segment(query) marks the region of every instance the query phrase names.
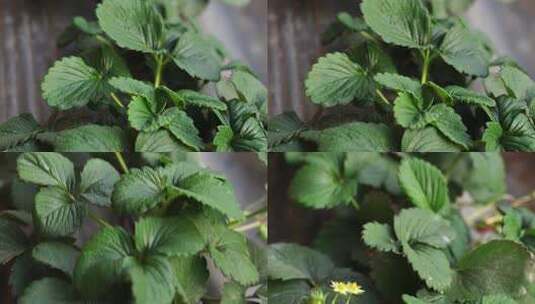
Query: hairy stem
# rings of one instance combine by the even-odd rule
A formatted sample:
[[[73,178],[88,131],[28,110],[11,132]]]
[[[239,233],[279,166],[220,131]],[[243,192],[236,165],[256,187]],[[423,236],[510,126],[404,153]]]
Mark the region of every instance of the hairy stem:
[[[128,173],[129,171],[128,166],[126,164],[125,160],[122,155],[121,152],[114,152],[115,156],[117,159],[124,173]]]
[[[113,93],[110,94],[112,98],[115,103],[120,108],[124,108],[124,106],[120,100],[115,93],[111,92]]]
[[[156,57],[157,67],[156,71],[155,76],[154,86],[157,88],[160,86],[161,82],[163,69],[164,65],[164,61],[162,56],[161,55],[157,55]]]
[[[425,50],[423,55],[424,59],[423,68],[422,74],[421,83],[424,84],[428,81],[429,73],[429,69],[431,61],[431,56],[430,49],[426,49],[428,50]]]
[[[260,215],[267,215],[268,209],[267,211],[267,206],[262,208],[261,208],[253,212],[247,213],[245,215],[245,219],[241,220],[235,220],[228,223],[228,227],[232,229],[236,228],[237,227],[241,224],[246,222]]]
[[[255,221],[250,223],[234,228],[235,231],[240,232],[245,232],[259,227],[264,223],[260,221]]]
[[[386,105],[391,106],[390,102],[389,101],[384,95],[381,90],[377,89],[376,88],[376,92],[377,94],[380,98]]]

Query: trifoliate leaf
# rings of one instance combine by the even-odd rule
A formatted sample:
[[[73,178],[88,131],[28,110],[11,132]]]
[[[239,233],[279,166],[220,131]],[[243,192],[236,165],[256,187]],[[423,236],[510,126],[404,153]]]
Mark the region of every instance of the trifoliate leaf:
[[[368,123],[360,122],[354,122],[318,131],[307,131],[302,133],[302,137],[306,139],[318,143],[318,151],[333,152],[345,152],[349,151],[356,152],[382,152],[395,150],[391,131],[389,127],[383,124]]]
[[[73,303],[82,303],[74,287],[69,283],[63,280],[56,278],[45,278],[34,282],[29,286],[28,286],[19,300],[19,303],[24,304],[40,303],[47,304],[66,303],[64,304]]]
[[[458,86],[449,86],[445,88],[451,96],[455,101],[473,105],[492,107],[496,106],[496,102],[491,98],[483,94]]]
[[[483,204],[488,204],[496,202],[502,198],[507,193],[505,165],[501,155],[496,152],[490,152],[488,153],[471,153],[469,154],[472,161],[472,169],[463,184],[466,189],[471,195],[476,203]]]
[[[343,204],[348,204],[353,201],[356,195],[358,186],[358,179],[351,176],[345,176],[342,167],[335,163],[326,167],[318,164],[307,164],[298,171],[292,181],[290,188],[290,196],[305,206],[318,209],[323,208],[331,208]]]
[[[413,204],[418,207],[431,210],[438,213],[443,209],[449,207],[449,202],[447,183],[445,178],[438,168],[425,161],[414,158],[407,158],[402,161],[399,172],[399,178],[401,186],[404,191],[410,199]]]
[[[135,147],[135,152],[148,152],[163,153],[183,151],[190,151],[190,148],[187,147],[179,142],[168,130],[161,129],[155,132],[140,132],[136,140]]]
[[[362,236],[365,243],[369,246],[378,250],[386,252],[399,252],[399,246],[396,242],[393,236],[392,230],[388,225],[375,222],[365,224]]]
[[[5,264],[15,257],[23,253],[27,249],[29,245],[29,241],[24,233],[18,225],[14,222],[4,218],[0,218],[0,264]]]
[[[181,36],[172,54],[175,64],[192,76],[195,77],[212,81],[218,81],[220,78],[220,74],[222,65],[222,61],[210,42],[205,38],[193,32],[187,32]]]
[[[455,233],[448,222],[436,214],[435,214],[429,210],[417,208],[403,209],[399,215],[394,218],[394,230],[397,237],[402,243],[413,244],[417,243],[422,244],[436,248],[444,248],[455,238]]]
[[[175,278],[172,267],[168,260],[165,257],[152,255],[145,258],[142,262],[133,257],[126,258],[123,262],[123,266],[132,283],[132,292],[136,303],[142,304],[159,303],[171,303],[175,295]]]
[[[243,214],[236,199],[232,185],[227,181],[219,178],[211,174],[200,172],[183,179],[177,183],[176,182],[170,192],[178,196],[183,196],[215,209],[231,218],[240,219],[243,215]]]
[[[118,127],[111,127],[91,124],[67,130],[57,133],[54,143],[55,150],[59,152],[121,152],[128,149],[127,139],[123,130]]]
[[[34,247],[32,251],[32,257],[36,260],[52,267],[60,270],[72,278],[77,260],[80,253],[75,247],[59,242],[43,242]]]
[[[440,53],[445,62],[453,66],[459,72],[481,77],[487,77],[489,73],[489,69],[490,59],[477,38],[475,38],[473,33],[472,33],[462,25],[456,25],[447,32],[440,47]]]
[[[246,238],[240,233],[230,230],[225,230],[222,235],[220,241],[216,244],[209,244],[209,253],[217,267],[227,276],[243,285],[248,286],[256,283],[259,279],[259,274],[255,266],[252,262],[248,248]]]
[[[101,27],[119,46],[133,50],[148,53],[155,53],[161,50],[163,47],[165,36],[163,18],[155,9],[150,2],[142,0],[131,0],[127,1],[117,0],[106,0],[97,7],[96,13]]]
[[[293,244],[280,243],[271,245],[268,250],[268,266],[269,264],[268,274],[271,279],[277,279],[286,281],[299,279],[308,280],[318,283],[322,281],[330,275],[335,267],[328,257],[317,251],[299,245]]]
[[[458,115],[453,108],[450,107],[445,104],[439,104],[434,106],[426,113],[429,120],[429,115],[438,118],[433,120],[429,122],[434,126],[445,136],[450,140],[455,143],[467,149],[471,147],[473,143],[462,120],[461,116]]]
[[[358,64],[352,61],[346,54],[340,53],[333,53],[319,59],[318,63],[314,65],[305,82],[306,90],[306,94],[311,98],[312,102],[328,107],[346,104],[356,99],[364,99],[370,96],[375,88],[373,82],[366,77],[366,71]]]
[[[420,0],[408,0],[404,1],[390,0],[366,0],[361,3],[361,8],[366,22],[374,32],[378,33],[386,42],[406,47],[423,49],[429,46],[431,38],[431,19],[429,13]]]
[[[189,219],[185,218],[172,217],[166,218],[146,217],[141,219],[136,223],[135,230],[135,244],[138,251],[153,255],[159,254],[169,256],[174,256],[193,255],[199,252],[204,246],[204,242],[198,230]]]
[[[0,125],[0,151],[12,148],[21,144],[31,139],[42,130],[41,128],[33,116],[26,113],[12,118]]]
[[[221,304],[246,304],[245,293],[245,288],[234,282],[229,282],[224,284],[222,297]]]
[[[386,73],[382,73],[376,75],[374,79],[381,85],[391,90],[398,91],[411,94],[418,99],[421,100],[423,99],[422,94],[422,88],[420,82],[411,78],[406,77],[398,74]]]
[[[434,127],[429,126],[422,129],[412,130],[406,130],[402,138],[402,151],[407,152],[460,152],[462,148],[449,140]]]
[[[82,224],[87,211],[86,207],[83,203],[76,200],[74,196],[61,187],[54,186],[41,189],[35,198],[35,216],[40,229],[44,234],[51,236],[68,236],[80,228]]]
[[[75,181],[74,167],[71,161],[60,154],[48,152],[44,152],[42,153],[26,153],[20,156],[17,160],[17,171],[21,179],[25,181],[40,185],[48,186],[57,186],[66,189],[71,189]]]
[[[477,301],[486,295],[493,294],[500,294],[514,298],[519,299],[526,296],[526,291],[531,283],[531,272],[527,270],[533,262],[530,252],[520,244],[512,241],[502,240],[495,240],[478,247],[463,257],[458,263],[456,267],[457,269],[453,284],[448,294],[453,299]]]
[[[103,160],[94,158],[88,161],[85,166],[81,174],[81,180],[79,188],[80,190],[80,196],[88,202],[100,206],[111,206],[111,195],[115,184],[120,178],[120,176],[116,169],[109,163]]]
[[[96,297],[103,294],[107,291],[103,286],[111,286],[121,280],[123,271],[122,263],[124,259],[134,253],[134,246],[128,233],[121,228],[115,227],[106,227],[100,231],[87,242],[82,250],[82,253],[76,265],[74,276],[74,281],[78,290],[87,296]],[[99,281],[99,285],[94,283]]]
[[[43,97],[47,102],[49,106],[64,110],[72,108],[85,106],[88,102],[99,98],[101,94],[105,93],[107,84],[103,76],[95,69],[89,66],[80,57],[68,57],[56,62],[45,77],[42,84]]]
[[[131,78],[127,77],[115,77],[111,79],[110,78],[109,82],[113,87],[122,92],[127,94],[144,97],[144,98],[149,99],[154,98],[155,90],[151,84]]]
[[[128,214],[141,214],[155,207],[162,202],[166,195],[165,191],[166,185],[165,178],[159,174],[159,172],[149,167],[145,167],[141,169],[132,168],[129,173],[122,175],[120,180],[115,185],[112,195],[112,204],[114,209],[121,213]]]
[[[196,304],[206,292],[209,275],[207,268],[207,264],[204,258],[199,256],[190,256],[188,257],[173,257],[169,259],[169,261],[174,270],[177,294],[178,293],[185,304]]]

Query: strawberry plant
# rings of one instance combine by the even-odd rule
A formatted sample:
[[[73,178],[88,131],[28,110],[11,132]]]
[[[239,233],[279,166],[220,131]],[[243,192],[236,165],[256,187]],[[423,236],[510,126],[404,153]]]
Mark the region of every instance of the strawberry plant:
[[[268,250],[269,303],[278,304],[372,303],[441,304],[508,304],[535,303],[535,267],[533,233],[535,214],[527,205],[535,200],[533,193],[517,198],[507,194],[505,165],[500,154],[493,152],[485,153],[407,154],[355,153],[287,153],[287,161],[296,167],[289,189],[289,197],[300,206],[324,212],[329,220],[323,223],[309,247],[290,243],[273,243]],[[274,229],[280,226],[273,222]]]
[[[125,151],[158,152],[216,150],[221,151],[265,151],[267,143],[264,121],[268,91],[248,67],[239,61],[230,61],[228,53],[220,42],[201,31],[196,18],[209,1],[119,0],[104,0],[96,9],[97,22],[89,21],[81,17],[75,17],[73,23],[60,38],[59,45],[63,47],[67,56],[55,62],[42,81],[42,96],[54,112],[46,125],[41,125],[29,114],[21,114],[0,125],[0,150],[17,151],[104,152]],[[249,2],[225,0],[224,2],[240,5]]]
[[[266,288],[263,277],[265,253],[260,242],[245,238],[244,232],[265,223],[265,201],[250,206],[253,210],[242,210],[237,202],[232,185],[224,176],[201,166],[192,159],[191,154],[171,154],[129,155],[126,159],[120,154],[95,157],[72,153],[69,158],[54,152],[22,153],[16,160],[16,178],[3,171],[3,193],[7,192],[15,209],[0,211],[0,263],[11,265],[9,280],[12,292],[18,303],[215,303],[244,303],[248,301],[263,301]],[[214,298],[213,291],[208,294],[208,286],[215,276],[224,279],[220,297]]]
[[[481,32],[472,28],[459,15],[474,1],[372,0],[362,0],[360,7],[363,17],[354,17],[344,12],[339,14],[336,21],[322,36],[322,41],[335,49],[319,59],[313,66],[305,82],[306,94],[320,109],[312,121],[305,123],[293,113],[285,113],[272,119],[269,125],[270,149],[274,151],[330,151],[334,152],[359,151],[447,152],[466,151],[533,151],[535,147],[535,126],[533,122],[533,100],[535,96],[535,83],[517,63],[510,58],[496,55],[492,42]],[[352,105],[344,108],[344,114],[329,113],[329,107]]]

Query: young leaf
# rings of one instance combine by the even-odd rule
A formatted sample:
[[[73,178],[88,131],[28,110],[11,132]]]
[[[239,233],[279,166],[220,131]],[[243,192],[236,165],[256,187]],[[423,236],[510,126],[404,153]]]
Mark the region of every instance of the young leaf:
[[[413,204],[421,208],[428,209],[438,213],[442,210],[449,207],[449,201],[447,183],[445,178],[440,171],[440,170],[425,161],[414,158],[408,158],[403,160],[400,167],[399,176],[400,183],[402,188],[408,196]]]
[[[116,169],[109,163],[103,160],[95,158],[88,161],[85,166],[81,174],[80,191],[80,196],[88,202],[100,206],[111,206],[111,195],[115,184],[120,178],[120,176]]]
[[[85,106],[89,101],[96,100],[105,90],[106,83],[102,75],[95,69],[89,66],[80,57],[67,57],[55,63],[46,76],[42,84],[43,97],[51,107],[55,107],[61,110]]]
[[[205,245],[200,233],[190,220],[176,217],[172,218],[166,218],[146,217],[137,222],[135,227],[135,245],[138,251],[151,255],[181,256],[188,255],[193,255],[199,252]]]
[[[208,95],[202,94],[192,90],[181,90],[177,92],[172,91],[165,87],[161,87],[161,89],[166,90],[171,98],[175,97],[174,101],[175,100],[179,100],[185,107],[192,106],[204,108],[208,108],[213,110],[224,111],[227,109],[227,105],[218,99],[214,97]]]
[[[82,203],[78,201],[69,193],[64,189],[53,185],[52,187],[42,188],[36,196],[35,201],[35,216],[41,231],[47,235],[52,236],[68,236],[80,228],[87,212],[87,207]]]
[[[173,268],[176,279],[176,289],[185,304],[197,304],[206,291],[209,277],[209,273],[207,269],[207,264],[204,258],[199,256],[191,256],[187,257],[173,257],[168,260]]]
[[[381,85],[389,89],[402,92],[411,94],[419,100],[423,100],[422,93],[422,88],[420,82],[411,78],[406,77],[401,75],[389,73],[382,73],[376,75],[374,79]]]
[[[142,214],[160,204],[166,196],[165,190],[166,186],[166,181],[157,171],[149,167],[145,167],[141,169],[134,168],[128,173],[122,176],[115,186],[112,195],[112,205],[114,209],[123,214]]]
[[[358,64],[352,61],[346,54],[340,53],[333,53],[319,59],[318,63],[313,66],[305,83],[306,89],[306,94],[311,98],[312,102],[328,107],[339,105],[347,104],[355,99],[362,99],[367,97],[371,94],[370,91],[375,85],[366,78],[366,71]]]
[[[15,257],[23,253],[27,249],[29,245],[29,241],[23,231],[19,227],[18,225],[11,221],[0,217],[0,264],[5,264]]]
[[[139,0],[130,0],[126,1],[120,0],[106,0],[97,7],[96,13],[101,27],[119,46],[133,50],[148,53],[155,53],[162,50],[165,36],[164,27],[164,22],[161,15],[155,9],[149,1]]]
[[[150,100],[154,98],[155,90],[153,86],[145,82],[141,81],[128,77],[114,77],[109,80],[109,84],[118,90],[124,93],[137,96],[140,96]]]
[[[74,166],[71,161],[60,154],[56,153],[26,153],[21,155],[17,160],[17,171],[21,179],[25,181],[40,185],[48,186],[57,186],[66,189],[71,189],[75,182]]]
[[[54,141],[55,150],[59,152],[121,152],[127,150],[127,140],[126,135],[122,129],[118,127],[112,127],[91,124],[59,132]]]
[[[190,31],[181,36],[172,54],[173,59],[175,64],[192,76],[212,81],[218,81],[220,78],[220,74],[222,65],[222,61],[210,42],[205,38],[200,35]]]
[[[34,247],[32,251],[32,257],[36,260],[52,267],[60,270],[72,278],[77,260],[80,253],[75,247],[59,242],[43,242]]]
[[[407,0],[403,1],[393,0],[364,0],[361,4],[361,8],[366,22],[374,32],[378,33],[386,42],[406,47],[423,49],[429,47],[432,32],[431,27],[431,19],[429,13],[420,0]]]
[[[318,131],[307,131],[302,133],[302,137],[306,139],[318,143],[318,151],[333,152],[345,152],[349,151],[356,152],[383,152],[395,150],[392,133],[389,127],[383,124],[368,123],[362,122],[354,122]]]
[[[399,252],[399,246],[396,242],[393,236],[391,229],[388,225],[375,222],[365,224],[363,232],[362,237],[365,243],[369,246],[377,249],[384,252]]]

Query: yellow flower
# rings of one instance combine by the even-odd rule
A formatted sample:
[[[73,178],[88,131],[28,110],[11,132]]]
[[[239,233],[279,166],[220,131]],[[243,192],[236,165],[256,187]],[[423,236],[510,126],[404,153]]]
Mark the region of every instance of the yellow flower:
[[[359,285],[355,282],[342,282],[332,281],[330,287],[337,293],[343,295],[359,295],[363,293],[364,293],[364,291],[360,285]]]

